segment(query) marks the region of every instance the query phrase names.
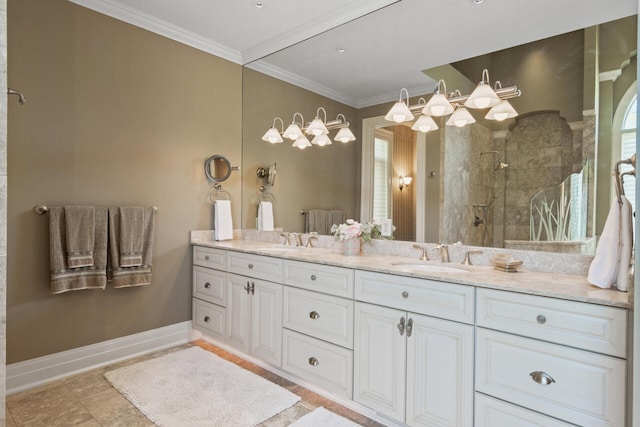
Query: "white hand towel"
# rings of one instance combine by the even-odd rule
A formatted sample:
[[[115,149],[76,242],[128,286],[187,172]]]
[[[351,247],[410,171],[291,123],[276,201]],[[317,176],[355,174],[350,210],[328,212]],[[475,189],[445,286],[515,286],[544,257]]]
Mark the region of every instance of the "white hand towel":
[[[620,209],[620,242],[619,246],[620,250],[619,259],[620,257],[618,272],[617,270],[616,286],[619,291],[628,291],[629,285],[629,269],[631,260],[633,244],[632,213],[632,206],[628,199],[624,196],[622,196],[622,205]]]
[[[273,206],[271,202],[265,201],[260,201],[258,209],[258,230],[270,231],[274,231],[274,225]]]
[[[233,230],[231,208],[231,204],[230,200],[216,200],[214,207],[214,239],[218,241],[225,240],[229,240],[233,239]]]
[[[617,272],[619,268],[620,256],[620,218],[621,206],[617,201],[612,204],[596,249],[596,254],[590,266],[587,279],[589,282],[601,288],[610,288],[616,278]]]

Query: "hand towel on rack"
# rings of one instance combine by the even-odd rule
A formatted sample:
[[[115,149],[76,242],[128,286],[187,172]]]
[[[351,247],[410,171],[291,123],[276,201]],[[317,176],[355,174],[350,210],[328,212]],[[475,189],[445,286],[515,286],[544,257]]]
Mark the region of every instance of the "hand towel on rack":
[[[125,207],[118,207],[119,213],[119,263],[120,267],[133,267],[142,265],[143,234],[145,222],[145,208],[141,206],[127,206]]]
[[[105,289],[107,281],[106,271],[107,267],[107,209],[96,207],[94,211],[94,235],[92,252],[93,266],[70,268],[67,263],[66,224],[65,207],[50,207],[49,212],[50,265],[51,279],[51,291],[54,295],[70,291],[88,289]]]
[[[312,232],[316,232],[321,235],[327,235],[328,231],[326,226],[327,222],[327,211],[319,209],[310,209],[307,214],[305,220],[305,232],[308,233]]]
[[[214,204],[214,239],[218,241],[225,240],[229,240],[233,239],[233,229],[231,209],[231,204],[230,200],[216,200]]]
[[[274,225],[273,206],[271,202],[265,201],[260,201],[258,207],[258,230],[269,231],[274,231]]]
[[[95,208],[92,206],[64,206],[64,212],[67,264],[67,268],[76,268],[92,266],[94,262],[93,256],[93,252],[95,236]]]
[[[601,235],[596,248],[596,253],[594,258],[591,263],[587,278],[589,282],[601,288],[610,288],[616,279],[618,273],[620,261],[620,223],[621,205],[616,202],[612,204]]]
[[[633,220],[632,215],[632,207],[630,202],[626,196],[622,195],[621,198],[622,204],[620,208],[620,240],[619,249],[620,247],[619,263],[616,280],[615,279],[616,287],[619,291],[628,291],[629,285],[629,270],[631,262],[633,243],[633,231],[632,224]]]
[[[328,215],[327,219],[328,233],[326,234],[330,234],[330,232],[332,225],[336,224],[337,225],[341,224],[345,222],[345,214],[343,210],[336,209],[328,211]]]
[[[109,247],[110,253],[108,271],[108,278],[114,288],[120,288],[138,286],[143,286],[151,284],[152,270],[153,243],[155,215],[155,209],[152,207],[146,207],[142,208],[143,212],[142,237],[142,245],[141,254],[142,260],[141,265],[126,267],[120,264],[121,256],[120,257],[121,244],[120,239],[122,234],[121,229],[122,222],[120,216],[121,208],[117,207],[112,207],[108,209],[109,217]]]

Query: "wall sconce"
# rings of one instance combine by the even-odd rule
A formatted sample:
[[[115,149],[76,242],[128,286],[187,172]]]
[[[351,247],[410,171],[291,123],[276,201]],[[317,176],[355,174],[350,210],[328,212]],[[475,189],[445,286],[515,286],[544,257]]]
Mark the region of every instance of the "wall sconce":
[[[408,176],[404,176],[400,175],[399,178],[399,187],[400,191],[402,191],[404,187],[408,187],[411,183],[412,181],[412,177]]]
[[[469,108],[482,109],[492,107],[499,103],[500,99],[489,83],[489,74],[487,69],[484,69],[482,73],[482,79],[474,90],[469,96],[464,105]]]
[[[262,140],[267,142],[274,143],[282,143],[283,141],[281,134],[282,131],[278,131],[276,127],[276,120],[279,120],[281,124],[281,129],[284,129],[284,123],[280,117],[274,118],[272,127],[263,135]]]
[[[427,115],[434,116],[438,117],[450,114],[454,111],[454,108],[449,101],[446,96],[446,85],[445,81],[441,79],[438,83],[437,87],[434,93],[422,110],[422,114]],[[441,87],[443,88],[441,92]]]
[[[302,136],[304,136],[301,127],[304,123],[304,119],[302,115],[298,112],[294,113],[292,122],[287,128],[284,132],[282,136],[289,139],[295,141]],[[300,127],[295,120],[295,119],[297,115],[301,117]]]
[[[414,116],[408,107],[409,103],[409,96],[407,88],[402,88],[400,94],[400,99],[393,106],[385,116],[385,120],[392,121],[398,123],[414,120]],[[402,100],[402,96],[403,92],[406,93],[406,104]]]

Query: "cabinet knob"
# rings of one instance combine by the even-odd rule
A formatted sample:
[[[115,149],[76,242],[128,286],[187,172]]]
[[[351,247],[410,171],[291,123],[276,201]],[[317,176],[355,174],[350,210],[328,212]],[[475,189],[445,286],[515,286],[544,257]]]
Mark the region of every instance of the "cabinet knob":
[[[315,281],[317,279],[316,275],[311,275],[310,277],[312,281]]]
[[[548,374],[542,371],[534,371],[529,374],[535,382],[544,385],[548,385],[552,383],[555,383],[555,380]]]
[[[308,362],[311,366],[315,366],[319,365],[319,361],[314,357],[310,357],[308,360]]]
[[[204,322],[209,323],[211,319],[210,318],[209,316],[205,316],[204,318]]]
[[[208,282],[206,282],[204,286],[204,287],[208,289],[211,288],[211,284]]]
[[[402,293],[402,297],[406,299],[409,297],[409,293],[407,291],[403,291]]]
[[[540,324],[545,324],[547,320],[545,316],[543,315],[538,315],[536,318],[537,322]]]
[[[248,268],[251,269],[253,269],[254,265],[252,264],[248,264]]]
[[[320,317],[318,313],[316,311],[312,311],[309,313],[309,317],[314,320],[319,318]]]
[[[210,258],[208,255],[205,255],[204,258],[207,262]]]

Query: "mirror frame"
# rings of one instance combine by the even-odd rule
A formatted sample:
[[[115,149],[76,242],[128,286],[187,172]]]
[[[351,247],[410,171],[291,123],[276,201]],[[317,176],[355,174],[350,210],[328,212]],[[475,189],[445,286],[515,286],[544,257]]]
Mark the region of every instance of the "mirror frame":
[[[232,171],[232,167],[230,161],[226,157],[221,155],[215,154],[206,159],[204,166],[204,171],[206,176],[209,181],[214,183],[223,182],[229,178]],[[224,161],[227,166],[227,173],[220,177],[216,176],[216,173],[212,174],[211,171],[211,163],[214,162],[214,169],[215,167],[215,161]]]

